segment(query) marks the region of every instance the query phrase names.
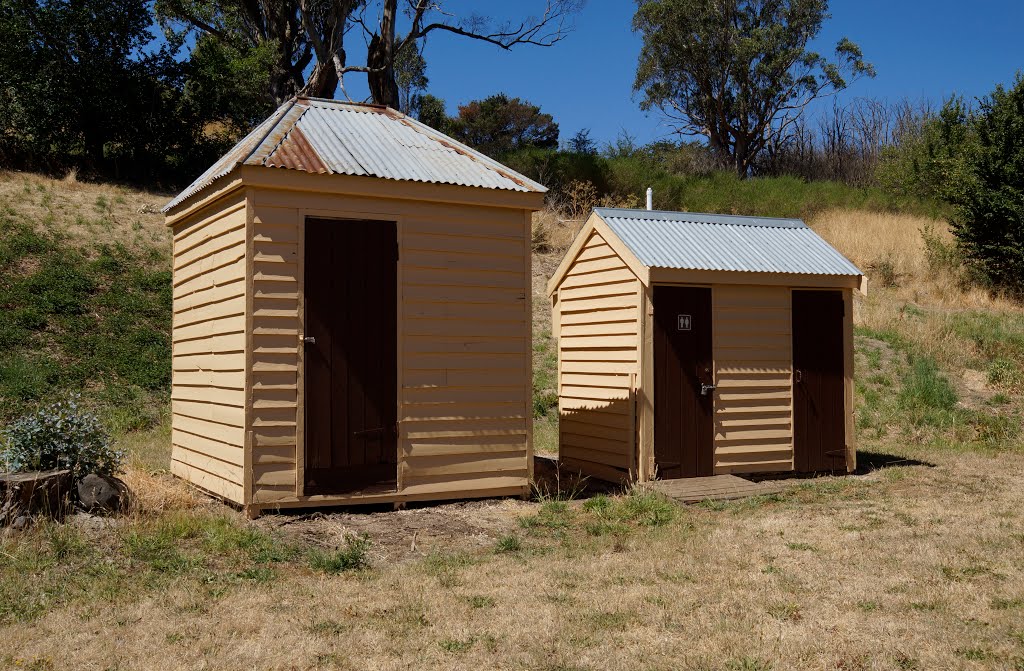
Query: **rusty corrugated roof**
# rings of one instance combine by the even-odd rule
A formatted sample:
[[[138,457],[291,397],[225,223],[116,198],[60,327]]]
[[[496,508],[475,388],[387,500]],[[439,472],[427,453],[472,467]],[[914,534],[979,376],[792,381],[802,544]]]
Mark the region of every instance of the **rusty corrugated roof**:
[[[457,185],[525,192],[545,192],[546,188],[490,158],[401,113],[386,107],[311,98],[298,98],[282,105],[271,117],[261,124],[162,209],[167,212],[242,165],[255,165],[317,173],[371,176],[388,179]]]

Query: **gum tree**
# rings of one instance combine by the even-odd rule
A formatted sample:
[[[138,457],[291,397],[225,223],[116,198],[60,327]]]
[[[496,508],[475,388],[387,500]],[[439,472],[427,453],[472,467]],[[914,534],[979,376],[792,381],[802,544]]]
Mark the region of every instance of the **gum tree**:
[[[269,73],[266,96],[278,105],[297,94],[331,98],[339,88],[345,94],[345,74],[365,74],[373,102],[397,108],[401,102],[395,67],[396,60],[405,50],[415,50],[427,36],[445,34],[486,42],[506,50],[523,45],[550,46],[562,40],[572,29],[572,20],[585,0],[544,0],[541,13],[498,22],[476,13],[459,13],[440,0],[157,0],[156,10],[166,30],[174,34],[192,33],[199,42],[211,41],[232,58],[249,59],[253,52],[270,52],[265,59]]]
[[[757,156],[770,145],[781,142],[812,101],[842,90],[859,77],[874,76],[874,68],[864,60],[860,47],[846,38],[839,40],[831,60],[810,49],[810,43],[819,33],[828,16],[828,0],[639,0],[632,27],[644,37],[633,90],[642,93],[641,108],[660,111],[677,133],[687,136],[704,135],[714,151],[729,161],[741,178],[748,175]]]

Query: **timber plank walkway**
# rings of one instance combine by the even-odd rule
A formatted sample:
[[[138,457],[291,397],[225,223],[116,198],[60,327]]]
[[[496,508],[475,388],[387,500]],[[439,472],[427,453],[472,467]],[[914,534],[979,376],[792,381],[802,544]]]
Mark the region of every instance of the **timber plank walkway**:
[[[729,474],[703,477],[694,477],[652,481],[641,485],[684,504],[696,503],[707,500],[731,500],[782,492],[787,486],[777,482],[755,482]]]

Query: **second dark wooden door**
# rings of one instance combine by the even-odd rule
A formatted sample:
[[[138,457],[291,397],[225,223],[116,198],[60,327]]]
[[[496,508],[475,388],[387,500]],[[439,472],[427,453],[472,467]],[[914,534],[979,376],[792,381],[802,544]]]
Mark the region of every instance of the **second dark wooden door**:
[[[654,426],[655,458],[658,476],[665,479],[713,475],[713,387],[712,358],[712,324],[711,291],[708,287],[654,287]]]
[[[393,488],[397,475],[397,296],[397,233],[395,223],[308,219],[305,224],[304,316],[305,320],[305,493],[334,493]]]
[[[799,472],[823,472],[846,471],[843,325],[844,321],[844,305],[842,293],[838,291],[792,291],[793,356],[794,360],[794,469]]]

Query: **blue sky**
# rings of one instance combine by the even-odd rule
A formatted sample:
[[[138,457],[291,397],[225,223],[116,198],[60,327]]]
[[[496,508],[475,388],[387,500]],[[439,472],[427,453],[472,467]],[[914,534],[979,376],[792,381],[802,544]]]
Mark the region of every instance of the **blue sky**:
[[[635,4],[629,0],[590,0],[576,21],[576,32],[552,48],[523,46],[507,53],[493,46],[442,33],[431,34],[426,51],[430,92],[446,100],[452,113],[458,104],[500,91],[536,102],[559,123],[563,140],[582,128],[591,128],[591,136],[603,144],[626,129],[643,143],[669,134],[656,115],[643,114],[631,90],[641,41],[630,29]],[[859,44],[878,71],[876,79],[857,81],[840,99],[863,96],[894,100],[907,96],[938,101],[954,92],[981,97],[999,83],[1010,83],[1018,69],[1024,69],[1024,40],[1019,33],[1024,25],[1024,4],[1018,0],[979,0],[966,4],[961,0],[831,0],[831,15],[815,47],[827,54],[844,34]],[[523,0],[519,3],[495,3],[500,11],[524,13],[541,9],[545,0]],[[347,84],[353,97],[365,92],[364,77],[351,77]],[[485,3],[451,2],[453,8]]]

